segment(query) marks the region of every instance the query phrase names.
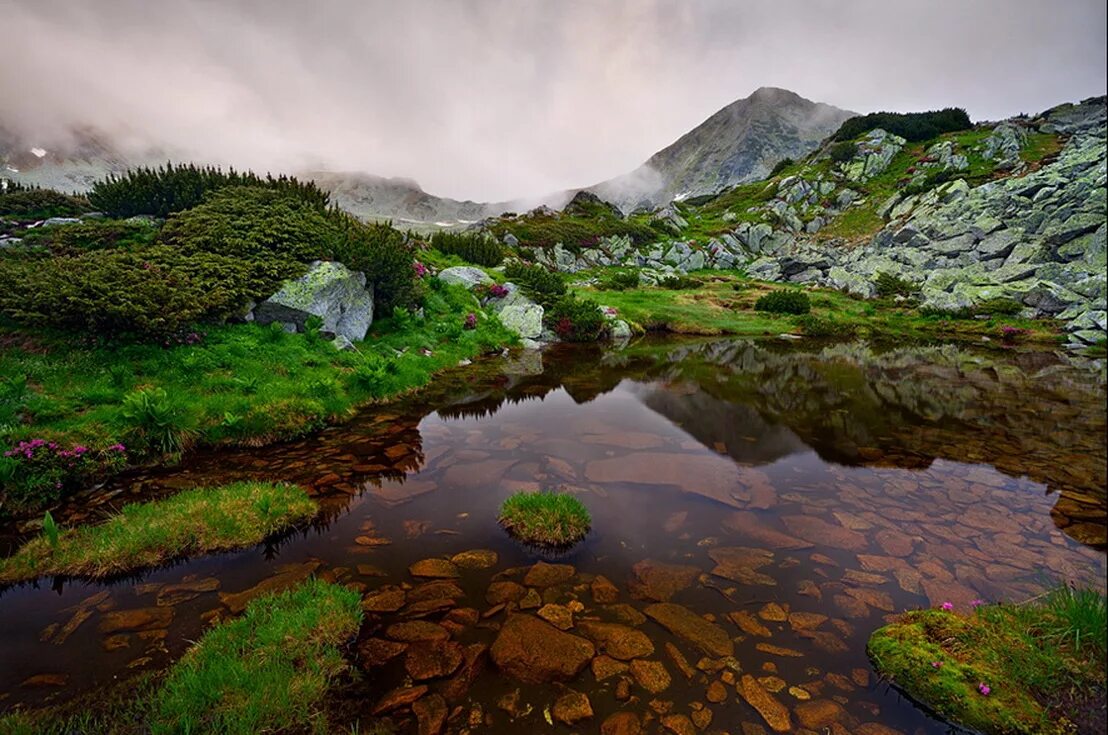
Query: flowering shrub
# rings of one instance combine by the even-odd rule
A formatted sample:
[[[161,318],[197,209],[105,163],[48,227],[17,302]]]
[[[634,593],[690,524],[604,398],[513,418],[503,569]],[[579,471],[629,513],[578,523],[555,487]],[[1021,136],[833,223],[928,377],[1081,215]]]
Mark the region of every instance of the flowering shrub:
[[[509,295],[509,290],[504,285],[498,284],[494,284],[489,287],[488,292],[489,297],[494,298],[503,298]]]
[[[430,272],[428,268],[425,265],[418,261],[413,261],[413,269],[416,277],[421,279],[427,277]]]
[[[470,312],[467,315],[464,322],[464,328],[471,330],[477,328],[477,317],[475,313]]]
[[[40,438],[22,441],[3,453],[4,471],[0,478],[4,491],[4,505],[19,508],[29,508],[49,503],[61,496],[63,491],[91,478],[123,467],[126,462],[126,447],[119,443],[97,450],[79,444],[66,447],[56,442]]]
[[[546,313],[547,322],[563,341],[582,342],[594,341],[598,338],[603,328],[603,318],[599,306],[595,301],[577,298],[571,295],[558,300]]]
[[[1019,341],[1030,333],[1029,330],[1005,325],[1000,328],[1000,337],[1003,342],[1011,344]]]

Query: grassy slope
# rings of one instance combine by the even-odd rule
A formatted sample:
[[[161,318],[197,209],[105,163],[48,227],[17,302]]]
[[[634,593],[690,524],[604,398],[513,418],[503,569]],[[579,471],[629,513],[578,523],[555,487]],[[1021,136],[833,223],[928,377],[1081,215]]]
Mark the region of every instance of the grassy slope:
[[[958,723],[988,733],[1071,733],[1074,725],[1096,728],[1096,710],[1103,719],[1105,683],[1105,599],[1098,591],[1061,588],[1030,604],[987,605],[966,616],[936,609],[906,613],[901,621],[877,630],[870,639],[869,651],[878,670],[932,709]]]
[[[65,335],[0,330],[0,379],[20,387],[0,402],[0,443],[13,444],[22,439],[38,437],[99,447],[123,441],[129,445],[134,428],[123,412],[124,397],[137,390],[164,389],[174,410],[175,430],[204,444],[260,444],[300,435],[348,416],[360,405],[390,398],[427,383],[437,371],[514,341],[514,337],[492,319],[480,319],[477,330],[462,329],[466,313],[478,310],[475,300],[460,287],[434,287],[428,295],[424,320],[405,315],[377,320],[356,352],[338,352],[323,338],[249,324],[209,327],[202,344],[165,348],[155,345],[82,346]]]
[[[295,589],[255,600],[241,617],[214,627],[162,676],[148,676],[124,683],[109,701],[99,699],[37,711],[13,713],[0,717],[0,732],[16,735],[114,735],[216,733],[227,735],[251,735],[262,732],[329,732],[322,704],[332,680],[348,667],[340,648],[356,634],[362,619],[359,592],[313,579]]]
[[[165,499],[126,506],[103,524],[82,527],[62,532],[54,546],[45,535],[32,539],[11,556],[0,560],[0,582],[15,582],[47,575],[104,577],[157,565],[181,556],[248,546],[258,543],[271,535],[314,516],[318,509],[302,488],[290,485],[244,482],[218,487],[189,490]]]
[[[703,271],[694,275],[703,282],[699,288],[687,290],[668,290],[660,288],[640,288],[621,291],[611,291],[577,288],[577,292],[617,309],[620,316],[647,330],[658,330],[689,334],[731,334],[750,337],[776,335],[784,333],[803,334],[802,318],[755,311],[753,307],[759,296],[786,286],[757,281],[718,271]],[[859,335],[919,338],[938,338],[980,341],[982,337],[998,340],[1002,326],[1007,325],[1029,330],[1024,340],[1054,345],[1058,339],[1056,327],[1051,322],[1003,318],[985,320],[959,319],[922,315],[916,309],[887,300],[860,300],[831,289],[811,289],[812,314],[854,330]]]

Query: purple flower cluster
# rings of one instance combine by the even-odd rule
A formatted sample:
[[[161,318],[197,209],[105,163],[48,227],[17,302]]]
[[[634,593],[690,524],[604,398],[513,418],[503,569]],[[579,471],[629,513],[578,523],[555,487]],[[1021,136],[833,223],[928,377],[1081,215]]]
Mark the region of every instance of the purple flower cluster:
[[[475,313],[471,312],[467,314],[464,323],[464,329],[475,329],[477,326],[477,317]]]
[[[488,290],[488,295],[493,298],[501,298],[505,297],[509,294],[509,290],[504,286],[500,284],[492,284]]]
[[[413,261],[413,268],[415,275],[419,278],[424,278],[430,273],[429,269],[425,265],[418,261]]]

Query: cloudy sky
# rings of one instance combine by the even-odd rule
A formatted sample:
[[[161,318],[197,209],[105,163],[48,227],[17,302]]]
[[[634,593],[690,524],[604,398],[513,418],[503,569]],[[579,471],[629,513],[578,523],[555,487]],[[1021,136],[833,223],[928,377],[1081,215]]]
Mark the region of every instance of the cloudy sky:
[[[629,170],[721,107],[761,86],[785,87],[811,99],[858,111],[926,109],[954,105],[966,107],[974,119],[993,119],[1106,92],[1106,13],[1104,0],[744,0],[688,2],[653,0],[439,0],[435,2],[346,0],[0,0],[0,122],[47,139],[74,123],[89,123],[133,140],[159,142],[207,159],[273,170],[317,167],[415,178],[428,192],[461,198],[506,199],[590,184]]]

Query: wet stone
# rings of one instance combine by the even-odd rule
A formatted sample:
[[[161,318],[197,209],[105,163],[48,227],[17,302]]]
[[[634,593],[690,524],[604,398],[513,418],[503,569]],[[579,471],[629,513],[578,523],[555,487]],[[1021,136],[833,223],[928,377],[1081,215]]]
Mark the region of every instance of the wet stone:
[[[682,652],[672,643],[666,642],[664,647],[669,657],[682,675],[687,679],[691,679],[695,673],[695,669],[690,664]]]
[[[106,634],[163,629],[169,626],[173,619],[173,609],[169,607],[151,607],[117,611],[112,611],[104,614],[98,627],[99,633]]]
[[[581,637],[561,631],[542,620],[527,614],[510,615],[500,630],[491,648],[491,657],[498,667],[510,675],[528,683],[542,683],[555,680],[566,681],[573,679],[589,662],[596,652],[592,643]]]
[[[406,602],[406,594],[404,590],[399,588],[384,588],[370,593],[362,599],[362,609],[367,612],[394,612],[400,610]]]
[[[523,582],[525,586],[543,588],[568,582],[575,576],[576,572],[574,566],[563,564],[551,564],[540,561],[533,565],[525,575]]]
[[[486,601],[491,605],[496,605],[511,602],[517,602],[525,596],[528,591],[521,585],[512,581],[498,581],[490,584],[486,594]]]
[[[606,655],[601,655],[593,658],[590,666],[595,679],[599,683],[613,676],[621,674],[628,670],[628,664]]]
[[[661,723],[664,728],[675,735],[695,735],[696,731],[696,727],[692,721],[688,716],[680,714],[671,714],[665,716],[661,719]]]
[[[612,582],[602,575],[597,575],[590,585],[591,594],[595,603],[600,604],[607,604],[614,603],[618,600],[619,594],[619,590]]]
[[[395,623],[388,626],[385,631],[385,637],[392,640],[406,642],[441,640],[449,639],[449,632],[439,624],[419,620]]]
[[[568,608],[562,605],[552,604],[546,604],[535,613],[541,618],[560,630],[568,630],[574,626],[572,613]]]
[[[726,687],[720,680],[713,680],[709,685],[706,692],[706,699],[712,703],[720,703],[725,702],[728,696]]]
[[[728,618],[738,626],[744,632],[749,635],[768,638],[772,636],[772,632],[763,624],[757,620],[755,616],[746,611],[736,611],[728,614]]]
[[[574,691],[568,691],[555,701],[552,710],[552,714],[554,719],[567,725],[572,726],[578,722],[593,717],[593,711],[589,699],[585,694]]]
[[[733,656],[735,646],[725,630],[717,625],[706,620],[685,607],[672,603],[658,603],[648,606],[644,611],[646,615],[675,635],[698,647],[708,655],[718,657]]]
[[[440,558],[431,558],[420,560],[409,566],[409,572],[412,576],[428,578],[455,578],[459,576],[458,568],[454,563],[449,560]]]
[[[415,702],[412,706],[412,710],[417,719],[417,727],[418,735],[440,735],[443,731],[447,719],[448,711],[446,702],[440,694],[432,694]]]
[[[401,687],[387,692],[373,707],[372,714],[379,715],[409,706],[429,691],[427,685],[419,685],[410,687]]]
[[[404,663],[406,672],[415,681],[448,676],[454,673],[462,663],[463,659],[462,647],[459,643],[448,640],[425,640],[412,643],[407,650]]]
[[[440,693],[450,702],[456,702],[464,698],[467,694],[469,689],[483,670],[487,658],[488,646],[483,643],[475,643],[465,646],[462,652],[463,660],[462,664],[456,673],[439,687]]]
[[[802,725],[810,729],[819,730],[839,721],[843,718],[845,711],[841,705],[831,700],[822,699],[798,703],[794,709],[795,714]]]
[[[666,690],[672,682],[670,675],[661,662],[652,660],[636,659],[631,662],[629,669],[637,684],[652,694],[657,694]]]
[[[636,599],[663,602],[670,600],[675,594],[688,587],[694,582],[700,573],[699,569],[690,565],[671,564],[647,559],[637,563],[632,567],[633,577],[628,586],[631,593]]]
[[[370,638],[361,642],[357,647],[359,661],[364,668],[370,668],[383,665],[403,653],[407,649],[407,644],[379,638]]]
[[[601,726],[601,735],[642,735],[642,727],[638,715],[632,712],[626,711],[622,711],[611,715],[605,719]]]
[[[519,601],[519,607],[523,610],[527,610],[539,608],[543,603],[542,597],[534,588],[529,588],[524,595]]]
[[[475,549],[465,551],[458,553],[451,557],[450,561],[459,568],[464,569],[485,569],[495,567],[499,560],[497,552],[487,549]]]
[[[588,621],[581,621],[578,626],[579,632],[594,642],[598,648],[614,658],[627,661],[636,658],[641,658],[652,655],[654,651],[654,646],[650,639],[642,632],[634,628],[614,623],[607,623]]]
[[[756,710],[770,728],[777,732],[790,732],[792,728],[791,718],[788,709],[778,701],[752,676],[748,674],[742,676],[738,687],[739,693],[746,702]]]

